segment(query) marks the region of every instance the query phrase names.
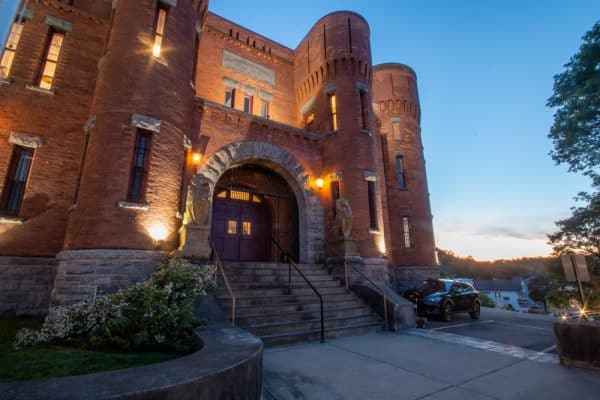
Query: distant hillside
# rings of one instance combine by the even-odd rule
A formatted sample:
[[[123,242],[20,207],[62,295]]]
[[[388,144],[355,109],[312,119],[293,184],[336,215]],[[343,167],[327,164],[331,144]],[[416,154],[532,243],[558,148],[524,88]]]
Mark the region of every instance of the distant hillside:
[[[505,259],[490,261],[477,261],[472,256],[462,257],[455,255],[452,251],[448,250],[437,249],[440,263],[442,276],[447,277],[465,277],[477,279],[509,279],[513,277],[526,277],[534,275],[545,275],[545,265],[550,262],[557,259],[554,257],[528,257],[505,260]]]

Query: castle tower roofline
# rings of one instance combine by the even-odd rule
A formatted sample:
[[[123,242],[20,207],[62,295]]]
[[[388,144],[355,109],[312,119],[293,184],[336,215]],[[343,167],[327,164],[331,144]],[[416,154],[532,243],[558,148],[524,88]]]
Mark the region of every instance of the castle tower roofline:
[[[391,63],[383,63],[373,66],[373,72],[377,72],[375,71],[380,70],[399,69],[408,72],[416,78],[416,74],[414,70],[409,66],[405,64],[393,62],[389,62]]]
[[[308,31],[305,36],[301,39],[299,43],[296,47],[296,52],[302,44],[311,34],[317,26],[325,20],[329,19],[335,16],[342,15],[351,16],[349,15],[355,16],[361,19],[365,24],[368,30],[368,37],[370,34],[370,27],[368,21],[360,14],[356,12],[348,10],[337,10],[339,11],[334,11],[327,14],[323,16],[313,24],[313,25]]]

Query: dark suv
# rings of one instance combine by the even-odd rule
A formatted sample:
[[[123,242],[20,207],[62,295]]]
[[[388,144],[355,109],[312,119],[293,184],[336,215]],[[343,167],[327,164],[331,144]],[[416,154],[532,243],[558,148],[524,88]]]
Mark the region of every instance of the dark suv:
[[[479,319],[480,315],[480,294],[472,285],[467,282],[447,279],[430,279],[423,282],[413,289],[408,290],[404,292],[404,297],[416,304],[417,314],[422,315],[436,314],[441,316],[444,321],[451,321],[455,312],[468,312],[472,319]]]

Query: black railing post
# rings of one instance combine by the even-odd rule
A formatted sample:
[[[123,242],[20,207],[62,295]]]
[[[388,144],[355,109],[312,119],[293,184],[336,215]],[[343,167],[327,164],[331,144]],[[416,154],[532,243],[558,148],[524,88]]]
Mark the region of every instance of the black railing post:
[[[288,287],[289,295],[292,295],[292,285],[291,276],[292,268],[291,264],[288,259],[287,256],[284,256],[284,260],[288,263]]]

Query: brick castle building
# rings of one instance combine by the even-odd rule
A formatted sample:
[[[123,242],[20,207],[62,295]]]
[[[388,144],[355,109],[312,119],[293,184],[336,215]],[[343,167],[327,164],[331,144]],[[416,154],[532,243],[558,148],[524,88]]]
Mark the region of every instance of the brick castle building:
[[[334,12],[318,20],[294,50],[209,12],[207,0],[31,0],[13,25],[0,67],[0,314],[43,312],[49,304],[58,304],[123,286],[149,273],[164,254],[177,250],[190,257],[206,257],[210,252],[209,236],[222,260],[275,261],[279,256],[272,237],[295,259],[308,264],[340,259],[352,260],[378,279],[400,288],[404,282],[436,273],[432,224],[420,130],[420,111],[415,72],[398,62],[372,66],[369,27],[364,18],[354,12]],[[348,199],[353,215],[350,236],[339,240],[333,232],[337,198]]]

